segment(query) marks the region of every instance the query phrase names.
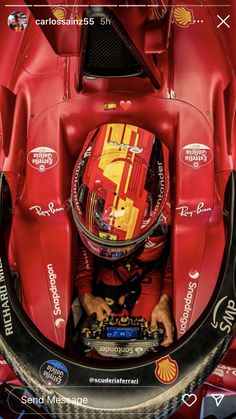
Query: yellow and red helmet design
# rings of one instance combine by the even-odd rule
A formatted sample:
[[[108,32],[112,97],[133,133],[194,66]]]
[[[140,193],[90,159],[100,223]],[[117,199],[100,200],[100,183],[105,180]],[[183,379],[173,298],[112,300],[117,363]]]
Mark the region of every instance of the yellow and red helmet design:
[[[72,184],[72,206],[74,218],[84,244],[95,254],[106,259],[118,259],[127,255],[135,250],[151,235],[158,223],[158,219],[166,199],[168,191],[168,151],[153,134],[141,128],[127,124],[107,124],[89,134],[74,169]]]

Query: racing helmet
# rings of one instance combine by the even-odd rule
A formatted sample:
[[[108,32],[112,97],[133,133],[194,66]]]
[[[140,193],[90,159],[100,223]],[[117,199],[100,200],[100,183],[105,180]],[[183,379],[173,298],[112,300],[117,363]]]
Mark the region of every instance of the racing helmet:
[[[106,124],[89,134],[77,161],[73,172],[71,196],[73,216],[83,243],[94,254],[108,260],[117,260],[134,252],[150,237],[158,224],[163,206],[166,200],[168,192],[168,153],[167,149],[154,134],[136,126],[125,124]]]

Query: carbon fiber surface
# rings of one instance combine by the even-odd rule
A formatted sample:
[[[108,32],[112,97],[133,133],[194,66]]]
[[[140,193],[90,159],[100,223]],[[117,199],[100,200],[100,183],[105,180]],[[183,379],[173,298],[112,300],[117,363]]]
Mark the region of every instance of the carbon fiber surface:
[[[114,76],[133,75],[142,73],[142,69],[134,57],[115,30],[112,25],[101,25],[99,17],[92,26],[88,30],[88,35],[85,59],[85,73],[90,75],[114,77]]]
[[[63,418],[100,419],[111,418],[118,419],[135,417],[135,415],[149,419],[166,419],[182,404],[182,396],[186,393],[191,393],[195,391],[216,366],[221,358],[227,344],[228,339],[223,339],[209,354],[194,371],[188,374],[174,386],[169,390],[154,398],[149,401],[128,409],[124,406],[121,406],[120,410],[107,410],[91,408],[92,407],[78,405],[70,403],[49,405],[45,403],[45,408],[50,413],[52,418]],[[4,354],[8,362],[17,374],[22,382],[29,386],[36,397],[43,397],[46,401],[48,396],[63,397],[59,388],[47,388],[41,384],[38,378],[30,371],[26,365],[23,365],[18,356],[12,351],[2,337],[0,343],[1,350]]]
[[[156,89],[160,89],[160,83],[159,83],[140,53],[134,45],[126,31],[110,9],[101,7],[91,9],[86,12],[87,17],[100,21],[100,18],[109,19],[110,25],[106,25],[106,29],[99,24],[100,28],[98,30],[98,26],[95,22],[95,28],[91,27],[88,31],[87,36],[85,36],[84,49],[86,53],[83,59],[85,62],[85,67],[83,67],[84,74],[100,77],[108,77],[142,76],[144,75],[149,77]]]

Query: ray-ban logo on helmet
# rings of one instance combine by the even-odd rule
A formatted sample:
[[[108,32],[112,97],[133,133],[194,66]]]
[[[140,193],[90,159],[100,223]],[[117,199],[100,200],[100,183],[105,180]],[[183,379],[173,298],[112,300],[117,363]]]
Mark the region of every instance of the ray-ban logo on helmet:
[[[132,153],[139,154],[143,152],[143,148],[139,148],[139,147],[127,144],[121,143],[119,143],[115,141],[109,141],[108,144],[121,148],[124,151],[128,151],[129,149]]]

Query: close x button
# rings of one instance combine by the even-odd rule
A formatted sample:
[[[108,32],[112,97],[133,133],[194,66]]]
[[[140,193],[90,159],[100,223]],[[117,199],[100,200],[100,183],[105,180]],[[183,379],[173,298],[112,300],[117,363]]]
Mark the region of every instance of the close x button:
[[[219,28],[223,25],[224,25],[228,28],[230,28],[230,26],[228,22],[227,22],[230,17],[230,14],[224,18],[219,15],[217,15],[217,16],[220,21],[220,22],[217,26],[217,28]]]

